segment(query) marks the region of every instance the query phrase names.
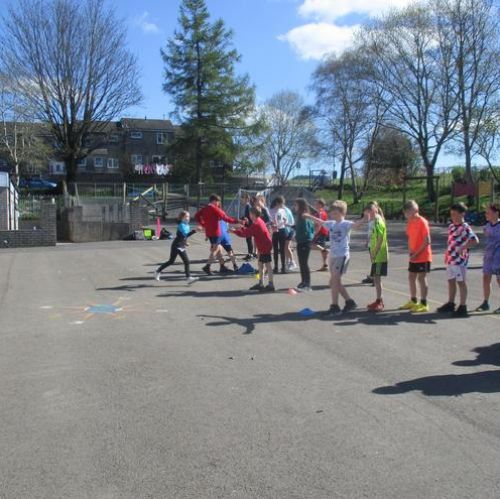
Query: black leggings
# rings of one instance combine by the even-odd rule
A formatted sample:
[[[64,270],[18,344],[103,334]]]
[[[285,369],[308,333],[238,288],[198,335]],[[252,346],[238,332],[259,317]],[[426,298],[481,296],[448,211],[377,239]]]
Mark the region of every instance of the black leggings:
[[[249,238],[246,238],[246,240],[248,252],[249,255],[253,255],[254,250],[253,245],[253,240],[250,236]]]
[[[285,229],[281,229],[278,231],[273,233],[272,240],[273,244],[274,266],[275,269],[278,269],[278,254],[281,259],[281,266],[284,271],[286,269],[285,262],[285,245],[287,237],[287,233]]]
[[[190,277],[190,263],[189,258],[185,249],[181,250],[176,243],[172,243],[170,259],[166,262],[161,265],[157,270],[157,272],[160,272],[166,268],[174,263],[178,255],[180,256],[184,264],[186,277]]]
[[[301,276],[301,282],[306,286],[310,287],[310,270],[308,264],[308,260],[310,252],[310,243],[309,242],[305,243],[297,243],[297,252],[300,270]]]

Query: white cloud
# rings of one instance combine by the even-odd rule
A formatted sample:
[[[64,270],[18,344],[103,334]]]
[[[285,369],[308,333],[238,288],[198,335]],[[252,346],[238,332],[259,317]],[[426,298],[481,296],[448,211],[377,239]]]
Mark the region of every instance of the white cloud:
[[[161,31],[159,27],[155,23],[148,20],[149,16],[149,12],[145,11],[142,15],[139,16],[134,19],[134,23],[146,34],[159,34]]]
[[[284,35],[279,36],[278,39],[288,42],[299,57],[306,60],[315,59],[317,60],[322,58],[327,54],[332,52],[341,53],[352,43],[353,34],[358,26],[337,26],[333,24],[321,22],[323,23],[313,23],[307,24],[294,28]]]
[[[348,14],[366,14],[372,16],[380,14],[391,8],[399,8],[404,7],[410,4],[412,0],[304,0],[302,4],[299,8],[299,14],[305,18],[312,19],[316,21],[323,21],[332,22]]]

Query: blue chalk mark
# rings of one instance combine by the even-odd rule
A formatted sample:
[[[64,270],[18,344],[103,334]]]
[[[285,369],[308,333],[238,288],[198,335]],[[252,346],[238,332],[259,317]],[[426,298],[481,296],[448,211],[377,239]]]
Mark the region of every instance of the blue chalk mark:
[[[121,311],[123,309],[122,308],[114,306],[115,305],[105,304],[99,304],[97,305],[93,305],[87,308],[88,313],[99,314],[114,314]]]

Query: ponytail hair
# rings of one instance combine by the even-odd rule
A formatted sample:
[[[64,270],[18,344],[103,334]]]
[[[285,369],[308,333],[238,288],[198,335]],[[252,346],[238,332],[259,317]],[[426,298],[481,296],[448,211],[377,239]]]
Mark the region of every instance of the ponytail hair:
[[[365,210],[368,210],[373,211],[377,214],[385,221],[385,217],[382,209],[378,203],[378,202],[373,200],[373,201],[368,202],[366,206],[365,205]]]

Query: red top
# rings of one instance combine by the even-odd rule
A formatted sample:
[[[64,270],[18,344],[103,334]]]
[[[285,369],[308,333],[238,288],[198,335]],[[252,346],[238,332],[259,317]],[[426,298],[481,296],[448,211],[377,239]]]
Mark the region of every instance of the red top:
[[[423,216],[418,216],[409,220],[408,219],[407,230],[409,252],[413,253],[422,247],[423,243],[430,237],[430,229],[427,221]],[[429,243],[426,248],[409,261],[413,263],[421,263],[432,262],[432,253],[431,246]]]
[[[322,224],[317,232],[318,235],[324,236],[328,236],[329,234],[329,230],[323,225]],[[328,221],[328,216],[326,211],[322,208],[319,212],[319,218],[324,221]]]
[[[196,221],[205,229],[205,233],[207,237],[221,237],[221,232],[219,222],[223,220],[229,223],[237,223],[238,220],[228,216],[222,209],[212,204],[208,204],[199,210],[194,216]]]
[[[238,236],[247,238],[252,237],[255,239],[255,243],[258,250],[260,254],[270,254],[272,250],[272,240],[268,229],[263,219],[259,217],[249,226],[245,228],[239,229],[234,232]]]

